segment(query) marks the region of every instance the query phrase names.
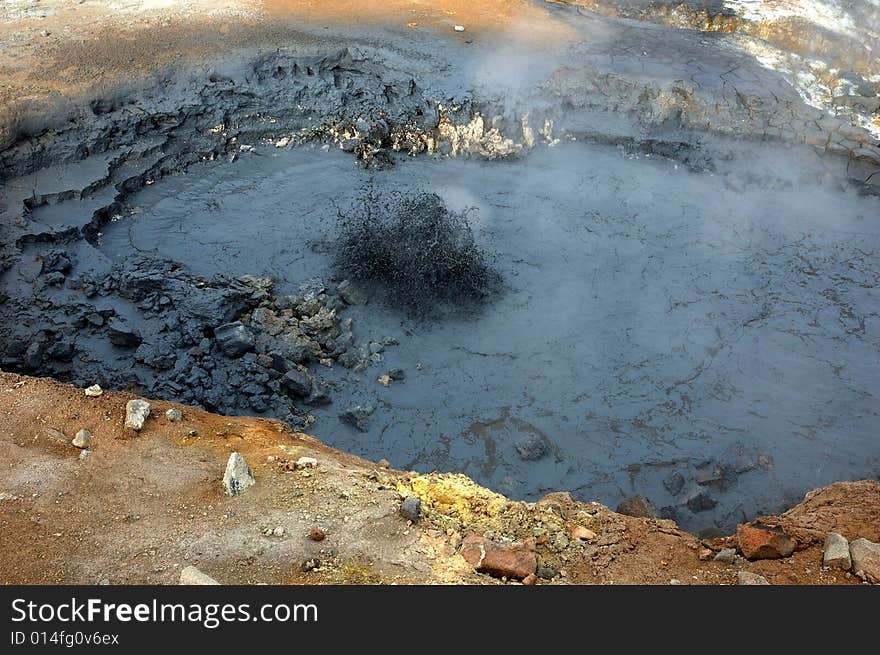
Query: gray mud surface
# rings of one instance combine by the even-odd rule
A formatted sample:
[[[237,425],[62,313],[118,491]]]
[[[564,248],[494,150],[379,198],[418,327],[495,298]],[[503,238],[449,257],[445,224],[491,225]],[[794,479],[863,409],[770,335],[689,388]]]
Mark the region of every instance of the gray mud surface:
[[[875,146],[841,122],[816,116],[778,76],[757,67],[723,39],[625,23],[573,48],[580,66],[558,68],[557,58],[535,61],[518,80],[473,53],[439,64],[365,46],[322,53],[276,53],[223,64],[205,74],[178,72],[128,96],[103,99],[66,127],[31,135],[3,153],[0,367],[86,385],[126,388],[227,413],[275,416],[314,433],[335,447],[416,470],[455,470],[519,499],[561,489],[611,505],[638,493],[687,529],[709,533],[796,502],[806,490],[838,480],[879,476],[878,403],[880,197],[874,195]],[[468,313],[421,320],[383,301],[383,294],[339,278],[333,265],[338,211],[357,202],[365,185],[393,192],[431,191],[469,218],[478,246],[490,254],[504,281],[504,292]]]

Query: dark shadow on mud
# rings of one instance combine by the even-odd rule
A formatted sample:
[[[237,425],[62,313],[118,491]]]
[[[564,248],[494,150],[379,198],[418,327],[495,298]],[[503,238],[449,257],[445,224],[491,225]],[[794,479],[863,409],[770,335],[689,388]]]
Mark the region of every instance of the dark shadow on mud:
[[[407,194],[377,190],[371,183],[363,191],[359,200],[346,210],[339,210],[338,235],[335,250],[335,266],[344,276],[376,288],[388,304],[401,309],[413,318],[434,319],[453,314],[472,313],[503,290],[502,278],[494,268],[491,255],[477,245],[468,217],[473,210],[451,211],[437,194],[424,192]]]

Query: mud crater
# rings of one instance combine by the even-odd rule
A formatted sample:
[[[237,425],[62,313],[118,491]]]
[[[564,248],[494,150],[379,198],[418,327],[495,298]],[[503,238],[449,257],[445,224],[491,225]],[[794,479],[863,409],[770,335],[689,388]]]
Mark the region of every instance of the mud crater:
[[[876,448],[878,321],[880,202],[830,170],[825,160],[791,143],[749,144],[667,125],[607,132],[552,129],[560,110],[495,112],[493,103],[455,102],[396,69],[344,51],[297,59],[277,53],[247,64],[249,89],[233,63],[202,78],[174,77],[175,92],[123,94],[94,103],[88,123],[23,139],[4,152],[1,366],[6,370],[47,375],[84,387],[93,384],[186,402],[224,413],[274,416],[311,431],[333,446],[401,467],[460,471],[513,497],[531,499],[560,488],[613,506],[636,493],[650,498],[657,512],[692,530],[729,531],[737,522],[794,503],[805,490],[838,480],[878,475],[880,454]],[[470,247],[489,254],[505,292],[441,315],[402,309],[432,299],[397,275],[397,304],[371,285],[349,280],[339,239],[339,209],[358,205],[366,187],[402,197],[428,192],[452,212],[467,213]],[[441,299],[456,305],[457,292]]]

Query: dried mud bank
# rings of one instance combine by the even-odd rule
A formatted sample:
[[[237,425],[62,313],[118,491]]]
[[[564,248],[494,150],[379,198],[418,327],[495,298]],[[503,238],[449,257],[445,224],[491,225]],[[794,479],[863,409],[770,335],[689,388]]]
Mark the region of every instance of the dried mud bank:
[[[274,420],[220,416],[168,401],[150,400],[151,412],[137,432],[123,425],[132,400],[144,400],[128,393],[88,392],[50,380],[0,373],[0,454],[3,467],[0,506],[0,579],[11,584],[205,584],[203,573],[224,584],[755,584],[861,584],[880,574],[866,542],[880,542],[880,485],[875,481],[845,482],[810,492],[798,505],[779,515],[766,516],[734,536],[703,541],[679,529],[671,520],[625,516],[594,502],[577,502],[567,493],[553,493],[533,503],[511,501],[461,475],[399,471],[337,451]],[[224,494],[224,469],[232,452],[247,464],[255,482],[235,495]],[[826,538],[831,533],[838,548],[850,541],[855,558],[827,559]],[[93,434],[87,448],[71,444],[70,435],[85,428]]]
[[[390,44],[333,42],[238,54],[206,67],[170,69],[143,83],[81,102],[74,111],[32,117],[6,131],[2,154],[2,368],[56,378],[80,386],[128,389],[229,414],[255,413],[280,418],[299,429],[315,426],[334,446],[424,470],[460,470],[515,497],[535,498],[555,487],[611,502],[639,493],[651,498],[660,514],[707,534],[729,532],[738,522],[781,507],[818,481],[877,475],[878,454],[869,449],[874,389],[865,364],[877,350],[873,213],[880,155],[870,134],[857,125],[808,106],[782,76],[760,66],[728,37],[604,19],[591,21],[568,9],[564,17],[581,36],[551,53],[391,38]],[[505,256],[503,276],[518,282],[483,334],[466,324],[423,331],[367,301],[364,291],[320,268],[335,212],[366,182],[407,189],[408,177],[426,187],[464,188],[483,214],[502,212],[510,219],[483,225],[479,235]],[[551,352],[508,337],[534,329],[535,297],[542,316],[556,316]],[[623,307],[607,297],[650,293],[650,279],[663,280],[663,308]],[[805,373],[811,381],[806,409],[780,390]],[[736,209],[729,225],[707,208],[720,199]],[[594,304],[572,301],[587,278],[594,280]],[[476,388],[497,390],[487,406],[473,406]],[[785,216],[779,224],[749,208],[769,205]],[[832,208],[847,219],[826,233],[825,220]],[[485,202],[462,181],[469,177],[485,184]],[[769,397],[785,408],[782,416],[757,405]],[[562,251],[573,275],[551,267]],[[391,399],[375,396],[380,384],[403,395]],[[814,444],[815,461],[801,452],[800,439]],[[813,409],[830,384],[829,409]],[[645,323],[667,326],[669,334],[646,331]],[[578,192],[588,179],[597,202]],[[667,356],[674,333],[688,335]],[[608,443],[615,444],[612,462],[601,461]],[[632,271],[631,259],[659,263]],[[695,195],[692,203],[679,204],[682,188]],[[711,285],[693,298],[694,279]],[[683,242],[689,255],[677,264],[675,252]],[[547,247],[519,252],[523,240]],[[763,357],[771,374],[763,375],[754,367]],[[506,339],[504,352],[485,346]],[[585,324],[593,339],[576,338]],[[779,341],[763,352],[768,334]],[[558,381],[547,370],[567,371]]]

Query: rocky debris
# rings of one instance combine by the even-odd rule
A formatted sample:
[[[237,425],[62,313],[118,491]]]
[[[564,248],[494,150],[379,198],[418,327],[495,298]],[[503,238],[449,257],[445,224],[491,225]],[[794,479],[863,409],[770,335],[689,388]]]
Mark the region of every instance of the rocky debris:
[[[218,585],[221,584],[211,577],[192,566],[187,566],[181,570],[179,582],[180,585]]]
[[[652,505],[644,496],[638,495],[622,500],[616,510],[618,513],[638,518],[655,518],[656,514]]]
[[[146,420],[149,416],[151,411],[151,403],[140,399],[135,399],[127,402],[126,407],[125,429],[126,428],[136,431],[140,431],[143,427]]]
[[[536,574],[530,574],[526,576],[526,577],[522,579],[522,584],[526,586],[534,586],[537,582],[538,578]]]
[[[846,539],[842,535],[832,532],[827,535],[824,545],[823,552],[823,566],[840,569],[845,571],[849,570],[852,565],[849,545]]]
[[[180,410],[173,408],[169,408],[165,413],[166,419],[170,422],[179,422],[183,420],[183,416]]]
[[[379,383],[386,387],[390,386],[392,380],[390,376],[386,374],[382,374],[384,375],[379,376],[377,380]]]
[[[595,532],[581,525],[575,525],[570,530],[570,535],[573,540],[590,541],[595,540],[597,536]]]
[[[862,574],[866,580],[875,583],[880,583],[880,544],[872,542],[864,538],[860,538],[851,542],[849,546],[852,563],[852,569],[857,575]]]
[[[234,358],[239,357],[255,347],[255,338],[252,332],[238,320],[236,322],[228,323],[215,328],[214,333],[215,338],[220,349],[227,357]]]
[[[107,330],[110,341],[113,345],[122,348],[135,348],[141,344],[142,338],[140,334],[136,329],[132,328],[123,320],[119,318],[115,318],[107,323]]]
[[[534,540],[501,544],[477,535],[470,535],[463,540],[459,553],[477,571],[497,577],[503,577],[521,579],[536,573],[537,565]]]
[[[418,521],[420,517],[421,505],[421,499],[413,496],[408,496],[403,499],[401,505],[400,512],[403,517],[414,523]]]
[[[736,560],[736,548],[722,548],[715,556],[713,560],[728,564],[733,564]]]
[[[316,468],[318,464],[317,459],[310,457],[304,456],[297,459],[295,463],[295,468],[299,470],[311,468]]]
[[[103,393],[103,389],[98,385],[96,384],[88,387],[84,390],[84,394],[88,397],[100,397]]]
[[[786,534],[783,529],[777,526],[771,526],[754,523],[739,525],[737,531],[737,538],[740,550],[748,560],[765,559],[777,559],[790,556],[795,550],[795,541]]]
[[[309,532],[308,536],[311,540],[316,542],[323,541],[326,537],[326,533],[319,528],[312,528]]]
[[[698,557],[700,561],[708,561],[713,559],[715,552],[708,548],[704,548],[700,550]]]
[[[354,427],[362,432],[366,432],[368,428],[368,418],[375,412],[375,405],[368,403],[367,404],[355,405],[348,408],[339,415],[340,420]]]
[[[245,458],[238,452],[232,452],[229,457],[225,471],[222,484],[225,495],[234,496],[238,495],[256,483],[254,476]]]
[[[747,571],[739,571],[737,574],[737,584],[746,586],[757,585],[769,585],[769,582],[762,575]]]
[[[80,429],[76,434],[71,443],[76,447],[82,449],[88,448],[91,441],[92,436],[91,432],[85,429]]]
[[[717,501],[709,493],[701,489],[700,490],[696,490],[689,496],[685,502],[686,505],[692,512],[697,513],[710,510],[717,506]]]
[[[541,459],[547,455],[549,450],[545,440],[536,434],[527,434],[515,444],[516,451],[521,459],[525,461],[536,461]]]

